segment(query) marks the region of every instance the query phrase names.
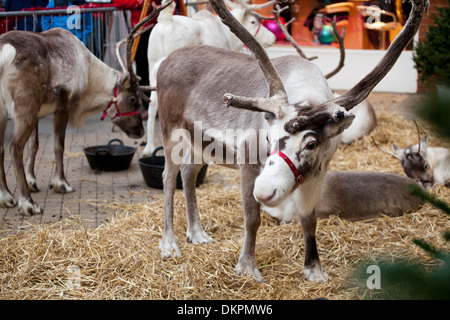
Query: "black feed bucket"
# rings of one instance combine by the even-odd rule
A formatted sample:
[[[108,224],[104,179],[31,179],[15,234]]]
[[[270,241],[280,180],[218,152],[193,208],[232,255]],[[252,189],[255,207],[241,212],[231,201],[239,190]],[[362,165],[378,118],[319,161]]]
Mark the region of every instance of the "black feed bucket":
[[[151,156],[149,157],[140,158],[138,161],[141,169],[142,174],[147,185],[149,188],[163,189],[163,183],[162,174],[164,169],[165,163],[165,157],[156,155],[157,152],[164,148],[161,146],[154,150]],[[208,165],[206,163],[200,171],[197,177],[196,186],[197,187],[204,182],[204,179],[206,175]],[[182,181],[180,172],[177,176],[177,182],[176,186],[179,190],[183,188]]]
[[[132,147],[126,146],[123,144],[122,140],[118,139],[111,139],[107,145],[103,145],[87,147],[83,150],[85,154],[91,169],[95,170],[112,171],[117,171],[124,170],[128,169],[131,163],[133,157],[137,149]],[[118,144],[113,144],[114,142],[118,142]]]

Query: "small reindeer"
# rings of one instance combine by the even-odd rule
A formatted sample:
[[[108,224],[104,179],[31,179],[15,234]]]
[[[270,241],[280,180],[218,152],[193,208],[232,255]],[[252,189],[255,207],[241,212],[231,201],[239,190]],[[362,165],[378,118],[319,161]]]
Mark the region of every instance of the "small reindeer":
[[[12,31],[0,36],[0,201],[0,207],[15,207],[17,203],[8,188],[4,170],[4,135],[8,113],[14,120],[15,128],[10,148],[18,186],[19,196],[18,208],[20,213],[37,214],[44,212],[32,199],[29,191],[38,191],[34,170],[34,163],[38,145],[38,118],[49,114],[54,113],[55,155],[55,171],[51,185],[54,191],[64,193],[73,191],[65,177],[63,166],[64,140],[67,123],[79,128],[89,116],[103,111],[102,121],[107,116],[131,138],[141,138],[144,133],[140,111],[140,99],[143,89],[138,84],[138,79],[134,73],[129,53],[127,69],[120,72],[108,66],[92,54],[77,37],[67,30],[56,28],[40,33],[21,31]],[[154,17],[163,7],[153,11],[150,15],[134,28],[127,38],[128,50],[130,53],[134,36],[143,23]],[[26,171],[23,162],[23,150],[30,137],[30,154]]]
[[[405,173],[409,178],[417,180],[421,183],[424,188],[429,189],[436,183],[443,185],[450,188],[450,149],[439,147],[428,147],[428,136],[421,138],[420,135],[420,131],[416,121],[414,121],[418,135],[418,143],[404,148],[399,147],[395,144],[392,145],[394,153],[385,150],[380,147],[372,137],[374,145],[381,151],[390,155],[400,161]]]
[[[419,143],[407,147],[403,149],[394,144],[393,147],[394,152],[393,156],[399,160],[403,168],[406,175],[411,178],[419,180],[426,189],[430,188],[435,182],[450,188],[450,149],[439,147],[428,147],[428,136],[424,136],[421,140],[420,135],[419,128],[417,127],[419,138]]]

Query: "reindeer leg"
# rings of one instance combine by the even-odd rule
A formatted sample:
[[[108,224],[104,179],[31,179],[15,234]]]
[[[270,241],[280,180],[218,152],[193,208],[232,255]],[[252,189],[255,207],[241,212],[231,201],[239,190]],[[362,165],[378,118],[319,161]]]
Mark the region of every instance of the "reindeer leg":
[[[4,141],[5,133],[7,122],[7,115],[8,114],[4,113],[0,115],[0,206],[3,207],[9,208],[13,207],[17,205],[16,201],[9,190],[7,185],[4,167]]]
[[[55,112],[54,123],[54,132],[55,136],[54,140],[55,164],[55,172],[51,183],[50,188],[59,193],[67,193],[75,191],[69,184],[65,178],[63,161],[65,142],[65,135],[69,117],[69,113],[66,108],[60,108],[65,110],[59,110]]]
[[[304,236],[305,248],[305,267],[302,273],[308,280],[318,282],[324,282],[328,280],[328,276],[323,270],[320,261],[319,255],[317,250],[316,237],[316,219],[314,211],[309,216],[301,217],[300,220]]]
[[[34,168],[36,155],[39,147],[38,126],[38,124],[36,124],[36,128],[34,129],[32,134],[28,142],[29,146],[29,155],[27,163],[26,177],[28,186],[30,191],[33,192],[37,192],[40,190],[37,186]]]
[[[203,165],[204,164],[185,164],[181,166],[181,174],[186,201],[188,223],[187,232],[187,238],[188,242],[195,244],[204,244],[215,241],[212,238],[206,234],[201,225],[200,219],[198,211],[196,195],[196,182],[197,176]]]
[[[26,179],[23,160],[24,147],[32,132],[36,127],[38,120],[37,115],[23,115],[18,113],[19,110],[16,109],[16,118],[22,121],[15,121],[15,129],[12,141],[10,146],[11,154],[13,162],[20,196],[19,201],[18,209],[20,213],[27,213],[31,215],[43,213],[43,210],[32,200]],[[22,110],[32,110],[32,108],[23,108]]]
[[[165,146],[165,158],[166,160],[163,174],[164,196],[164,234],[159,246],[161,258],[166,259],[173,256],[180,257],[181,253],[177,245],[173,230],[173,200],[176,187],[176,178],[180,168],[180,165],[174,164],[170,157],[172,148]]]
[[[147,156],[145,157],[151,156],[152,153],[155,148],[154,135],[154,131],[156,120],[157,108],[158,110],[157,103],[157,96],[156,91],[152,91],[151,94],[151,101],[149,104],[148,112],[147,127],[147,141],[146,146],[143,151],[143,156]]]
[[[260,166],[245,164],[240,166],[242,195],[244,212],[244,224],[245,226],[244,241],[243,247],[235,270],[239,275],[243,275],[248,274],[254,277],[259,281],[263,281],[263,278],[257,266],[255,254],[256,236],[261,221],[260,214],[260,205],[253,196],[254,184],[256,178],[260,172]]]

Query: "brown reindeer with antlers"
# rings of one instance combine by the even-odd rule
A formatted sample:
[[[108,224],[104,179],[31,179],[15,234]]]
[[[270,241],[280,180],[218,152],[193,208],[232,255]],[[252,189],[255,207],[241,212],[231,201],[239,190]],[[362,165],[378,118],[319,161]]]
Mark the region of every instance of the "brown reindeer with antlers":
[[[181,169],[188,217],[187,240],[193,243],[207,243],[213,241],[204,231],[200,223],[195,193],[195,183],[196,177],[204,162],[212,159],[227,165],[233,165],[240,169],[245,230],[243,245],[236,269],[239,274],[250,274],[261,281],[262,277],[257,265],[255,254],[257,232],[260,225],[260,205],[277,206],[295,192],[298,210],[296,214],[302,226],[306,250],[304,275],[309,279],[318,281],[326,279],[318,254],[315,235],[316,221],[314,210],[319,199],[326,171],[336,149],[340,143],[340,135],[352,122],[354,117],[349,111],[364,99],[393,66],[404,48],[418,31],[428,1],[413,0],[413,9],[405,26],[377,66],[353,88],[336,99],[323,76],[313,63],[298,56],[288,56],[270,60],[261,45],[232,16],[222,0],[209,0],[222,21],[247,45],[257,58],[221,49],[205,46],[193,46],[180,49],[171,54],[160,66],[157,75],[158,109],[163,137],[166,165],[163,176],[164,186],[164,232],[160,247],[162,257],[180,256],[181,252],[176,243],[173,227],[174,196],[177,172]],[[232,137],[230,131],[240,132]],[[303,74],[303,79],[297,79]]]
[[[131,138],[140,138],[144,133],[141,116],[139,112],[141,89],[138,84],[138,80],[129,61],[126,71],[121,73],[111,68],[97,58],[69,31],[57,28],[41,33],[21,31],[12,31],[0,36],[0,83],[1,87],[0,108],[0,207],[13,207],[18,204],[7,187],[4,169],[4,136],[8,113],[14,120],[15,128],[10,148],[19,190],[19,213],[38,214],[44,211],[32,200],[30,191],[38,191],[34,170],[34,163],[38,145],[38,118],[49,114],[54,113],[55,154],[56,164],[51,186],[57,192],[65,193],[74,191],[66,180],[63,167],[64,141],[67,124],[78,127],[82,125],[89,116],[103,111],[102,119],[107,116]],[[130,49],[135,34],[142,24],[155,16],[163,8],[159,8],[151,13],[149,17],[135,27],[127,38]],[[23,149],[32,135],[30,153],[26,170],[23,163]]]

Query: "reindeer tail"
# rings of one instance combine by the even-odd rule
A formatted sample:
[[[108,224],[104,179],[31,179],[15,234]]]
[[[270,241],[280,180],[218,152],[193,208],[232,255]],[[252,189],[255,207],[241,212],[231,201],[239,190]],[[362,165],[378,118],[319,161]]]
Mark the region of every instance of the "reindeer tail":
[[[158,23],[171,23],[172,21],[173,14],[176,6],[175,1],[172,1],[172,3],[159,13],[158,17],[157,19]],[[166,0],[161,3],[164,4],[168,1]]]
[[[1,46],[0,47],[0,75],[4,75],[3,74],[7,68],[11,65],[16,55],[16,49],[11,45],[6,43]]]

